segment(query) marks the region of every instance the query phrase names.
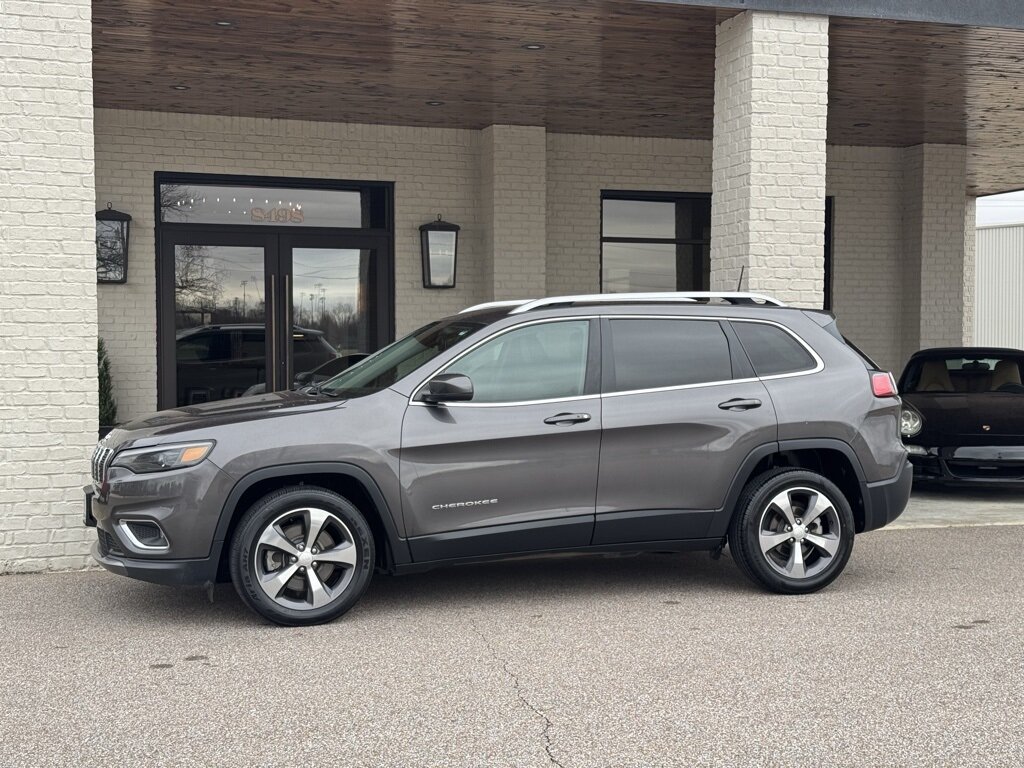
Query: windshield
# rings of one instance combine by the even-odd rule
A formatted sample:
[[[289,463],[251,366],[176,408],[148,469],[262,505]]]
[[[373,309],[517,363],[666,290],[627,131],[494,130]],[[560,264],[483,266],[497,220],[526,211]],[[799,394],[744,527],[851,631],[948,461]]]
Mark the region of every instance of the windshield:
[[[1022,365],[1024,358],[994,355],[990,352],[973,356],[962,354],[921,358],[910,361],[900,389],[905,393],[926,393],[931,394],[954,393],[987,393],[994,392],[1014,394],[1024,394],[1022,382]]]
[[[352,398],[372,394],[386,388],[480,329],[484,327],[484,323],[454,318],[432,323],[387,346],[364,360],[325,382],[318,388],[321,393],[337,397]]]

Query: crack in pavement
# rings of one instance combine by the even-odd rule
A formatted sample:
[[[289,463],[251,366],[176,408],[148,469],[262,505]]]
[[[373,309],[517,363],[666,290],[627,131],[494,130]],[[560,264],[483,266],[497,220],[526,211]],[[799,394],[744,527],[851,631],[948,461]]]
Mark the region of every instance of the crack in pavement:
[[[545,751],[551,763],[559,768],[566,768],[554,755],[552,751],[552,742],[550,732],[553,726],[553,722],[543,711],[539,709],[524,695],[518,675],[510,669],[508,661],[500,655],[487,637],[471,617],[469,622],[475,632],[480,638],[491,655],[501,666],[505,674],[512,682],[515,693],[521,703],[543,721],[544,727],[542,734]]]

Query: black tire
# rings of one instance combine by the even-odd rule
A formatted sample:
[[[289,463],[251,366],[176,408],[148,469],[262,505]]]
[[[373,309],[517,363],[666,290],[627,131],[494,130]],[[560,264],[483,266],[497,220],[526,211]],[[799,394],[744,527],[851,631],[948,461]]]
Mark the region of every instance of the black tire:
[[[275,491],[260,499],[245,512],[238,524],[231,542],[229,560],[231,579],[240,597],[247,606],[272,622],[287,626],[302,626],[329,622],[347,612],[360,598],[368,586],[374,570],[375,549],[371,530],[363,515],[351,502],[333,491],[314,486],[292,486]],[[325,557],[344,548],[353,564],[315,562],[309,565],[310,577],[305,576],[305,566],[284,584],[276,600],[260,585],[258,567],[267,576],[284,572],[293,567],[285,550],[260,544],[260,537],[285,515],[285,522],[300,518],[308,524],[312,518],[310,510],[329,513],[319,538],[308,552],[315,553],[318,540],[327,553],[320,556]],[[329,602],[313,608],[311,581],[313,577],[323,589],[332,577],[338,587],[337,594],[319,591],[320,598],[330,594]],[[305,534],[281,537],[288,543],[305,551]],[[277,526],[276,531],[301,531],[301,522],[286,529]],[[323,542],[339,548],[328,550]],[[326,574],[323,581],[315,574]],[[287,586],[299,585],[294,591]],[[305,601],[299,590],[305,590]]]
[[[848,500],[837,486],[825,477],[807,470],[782,468],[766,472],[750,480],[742,493],[730,525],[728,539],[730,554],[743,574],[753,582],[772,592],[787,594],[804,594],[823,589],[841,574],[852,552],[855,530],[854,518]],[[830,512],[823,513],[805,529],[802,516],[814,502],[807,490],[818,493],[827,501]],[[783,493],[798,521],[794,534],[801,537],[799,556],[794,550],[798,543],[787,535],[794,530],[780,507],[771,503]],[[782,542],[762,552],[762,539],[767,545],[780,538]],[[788,565],[794,573],[806,572],[802,577],[786,575]],[[831,555],[814,541],[836,550]]]

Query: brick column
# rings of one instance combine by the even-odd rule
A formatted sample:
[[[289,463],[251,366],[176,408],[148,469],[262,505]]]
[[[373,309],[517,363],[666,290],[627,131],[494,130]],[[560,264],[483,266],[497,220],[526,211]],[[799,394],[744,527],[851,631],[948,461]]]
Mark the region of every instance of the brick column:
[[[771,294],[790,304],[821,308],[823,300],[823,269],[828,53],[828,17],[770,12],[746,11],[719,24],[717,31],[715,77],[713,156],[713,196],[711,250],[711,287],[715,290],[735,290],[743,269],[743,289]]]
[[[541,297],[546,293],[546,131],[541,127],[494,125],[483,130],[481,154],[481,196],[485,270],[483,292],[496,300]]]
[[[0,300],[0,572],[80,567],[87,563],[88,538],[82,524],[82,486],[88,479],[89,457],[97,436],[97,356],[92,79],[91,70],[91,0],[64,0],[60,3],[8,1],[0,14],[0,46],[4,61],[0,93]]]
[[[937,346],[958,346],[973,343],[975,232],[975,198],[966,195],[966,147],[957,145],[919,145],[903,149],[903,281],[904,285],[903,346],[904,359],[918,349]]]

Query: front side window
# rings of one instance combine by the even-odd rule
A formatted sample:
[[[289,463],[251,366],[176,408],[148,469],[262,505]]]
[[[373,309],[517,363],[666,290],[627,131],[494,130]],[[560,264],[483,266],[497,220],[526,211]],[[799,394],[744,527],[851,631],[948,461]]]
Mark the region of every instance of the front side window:
[[[486,326],[482,323],[454,318],[432,323],[387,346],[324,383],[319,389],[321,393],[333,396],[349,398],[369,395],[389,387],[410,373],[454,346]]]
[[[483,344],[449,366],[443,373],[467,375],[473,383],[473,403],[503,403],[577,397],[584,395],[586,379],[590,324],[587,319],[534,324],[506,332]]]
[[[816,362],[808,350],[789,333],[780,327],[758,322],[734,322],[733,326],[750,361],[757,375],[761,377],[806,371],[815,368]]]
[[[710,264],[708,257],[710,242],[711,214],[710,195],[674,195],[606,192],[602,196],[602,291],[607,293],[636,292],[662,292],[706,290],[709,284]]]
[[[609,322],[611,359],[604,361],[605,392],[619,392],[726,381],[732,378],[731,357],[727,338],[718,321],[670,319],[616,319]]]

